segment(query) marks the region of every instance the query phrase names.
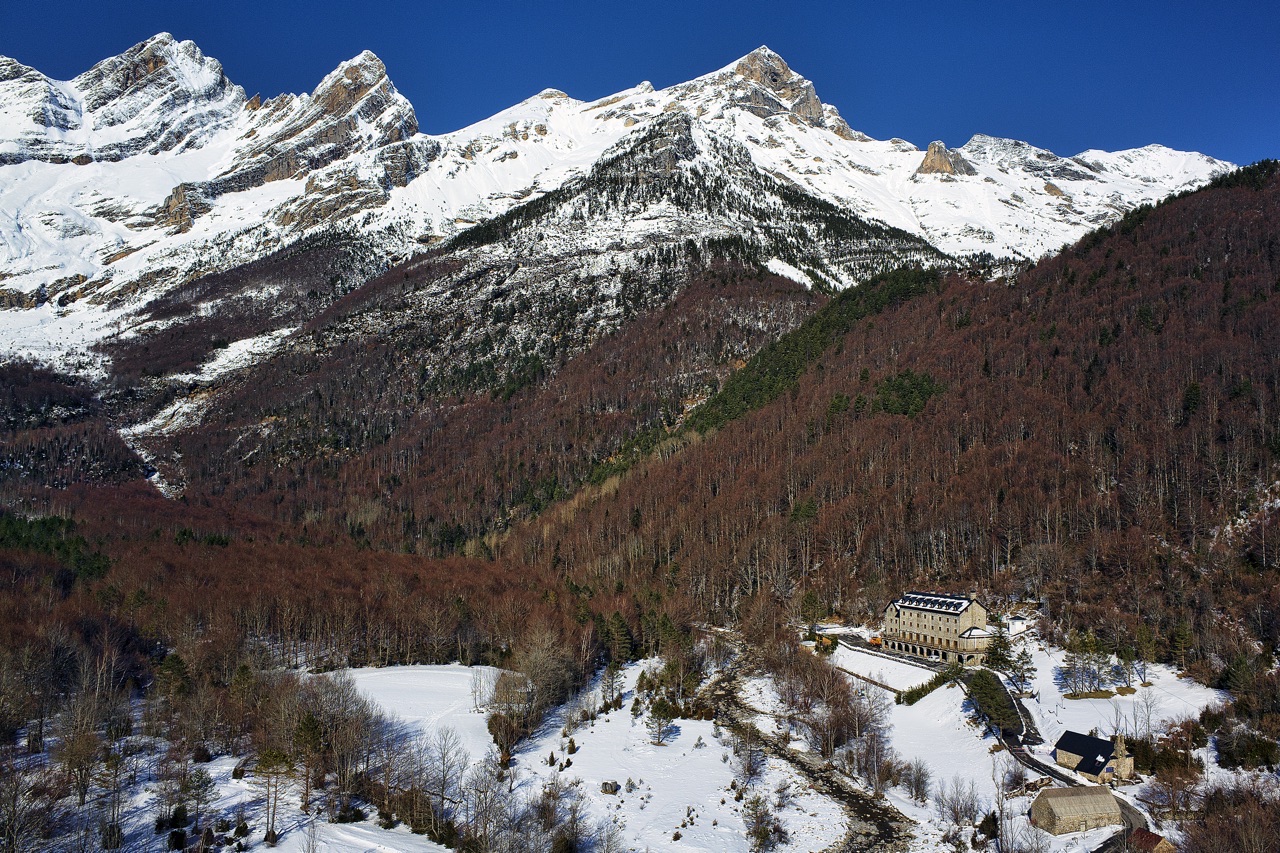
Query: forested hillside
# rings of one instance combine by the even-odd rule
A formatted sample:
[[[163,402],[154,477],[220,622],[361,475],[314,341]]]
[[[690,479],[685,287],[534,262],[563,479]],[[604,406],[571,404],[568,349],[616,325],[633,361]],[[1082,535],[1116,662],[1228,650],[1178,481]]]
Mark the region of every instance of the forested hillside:
[[[1144,626],[1210,671],[1248,650],[1255,637],[1272,646],[1280,637],[1272,523],[1280,433],[1275,413],[1280,305],[1280,190],[1273,165],[1263,164],[1214,187],[1132,215],[1009,281],[983,282],[950,275],[926,287],[903,287],[878,315],[834,323],[860,291],[841,296],[799,331],[766,349],[688,421],[717,428],[675,453],[638,465],[614,492],[514,536],[502,552],[507,558],[565,565],[577,584],[598,589],[620,584],[679,589],[702,618],[731,619],[743,598],[761,592],[793,601],[812,589],[827,607],[861,619],[905,587],[963,589],[972,583],[999,594],[1044,598],[1063,627],[1091,627],[1118,641]],[[817,353],[825,326],[842,331]],[[792,381],[798,359],[808,368]]]
[[[909,271],[888,276],[828,303],[788,281],[732,266],[711,266],[672,302],[522,387],[404,405],[411,416],[376,443],[343,437],[360,425],[360,394],[380,386],[367,375],[307,377],[304,425],[276,450],[292,462],[251,461],[247,481],[222,481],[218,431],[183,446],[184,462],[199,474],[180,500],[166,500],[144,481],[145,465],[115,437],[107,412],[75,381],[22,365],[7,369],[2,486],[20,516],[67,516],[67,526],[5,516],[5,656],[8,726],[57,702],[31,686],[68,657],[108,654],[120,678],[143,684],[166,652],[177,652],[216,694],[241,662],[514,661],[555,637],[557,685],[585,677],[599,653],[624,657],[679,641],[683,625],[756,619],[761,601],[867,616],[905,586],[957,590],[976,584],[995,595],[1043,597],[1062,628],[1092,628],[1110,642],[1151,632],[1160,653],[1212,680],[1280,640],[1272,515],[1280,440],[1276,418],[1280,261],[1280,183],[1270,165],[1136,214],[1006,282]],[[289,372],[275,386],[247,385],[236,392],[245,405],[271,407]],[[333,495],[345,496],[342,512],[325,509]],[[708,386],[722,390],[690,411]]]

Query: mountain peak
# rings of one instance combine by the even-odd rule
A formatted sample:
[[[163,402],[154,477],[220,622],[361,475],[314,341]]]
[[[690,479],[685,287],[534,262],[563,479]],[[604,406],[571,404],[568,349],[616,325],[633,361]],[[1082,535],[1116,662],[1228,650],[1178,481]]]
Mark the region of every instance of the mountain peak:
[[[780,55],[766,45],[762,45],[746,55],[739,61],[744,61],[750,58],[755,57],[763,60],[776,61],[781,61],[785,66],[785,62]]]
[[[672,88],[684,97],[692,95],[705,102],[708,95],[725,105],[731,105],[764,118],[788,112],[813,126],[825,127],[824,110],[811,82],[793,71],[782,57],[766,46],[761,46],[733,63],[717,71]]]
[[[412,105],[400,95],[388,76],[384,63],[372,51],[366,50],[355,57],[340,64],[322,80],[311,95],[312,102],[320,105],[323,112],[331,116],[344,116],[353,112],[378,127],[387,141],[403,139],[417,132],[417,123]]]
[[[112,109],[99,119],[99,124],[117,124],[126,117],[145,110],[149,99],[160,97],[163,90],[169,98],[180,101],[218,99],[231,88],[218,61],[206,56],[193,41],[177,42],[170,33],[161,32],[133,46],[119,55],[101,61],[71,82],[83,94],[85,111],[93,112],[122,101],[139,100],[123,110]]]
[[[323,78],[312,94],[313,98],[321,97],[324,93],[336,88],[342,88],[354,91],[359,90],[361,95],[385,80],[390,83],[387,77],[387,70],[384,64],[372,51],[365,50],[356,56],[339,64],[335,69]]]
[[[732,70],[747,79],[778,92],[798,82],[809,82],[795,73],[781,56],[766,46],[761,46],[740,59],[732,66]]]

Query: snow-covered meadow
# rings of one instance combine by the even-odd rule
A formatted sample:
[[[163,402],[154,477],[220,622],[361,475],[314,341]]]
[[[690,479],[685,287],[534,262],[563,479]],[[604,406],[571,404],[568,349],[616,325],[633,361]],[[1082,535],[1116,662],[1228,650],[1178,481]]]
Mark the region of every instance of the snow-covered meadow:
[[[735,800],[734,768],[727,734],[709,720],[675,720],[669,741],[655,747],[643,716],[634,718],[630,710],[636,682],[646,663],[629,665],[623,676],[624,708],[600,715],[570,732],[577,749],[571,756],[567,751],[569,738],[562,735],[566,714],[563,710],[552,715],[537,733],[519,746],[512,757],[516,784],[533,793],[557,777],[579,791],[588,822],[614,825],[623,850],[748,850],[742,802]],[[484,697],[473,694],[473,669],[454,665],[359,669],[350,671],[359,690],[414,733],[424,733],[446,726],[457,732],[474,765],[492,748],[483,707]],[[785,763],[769,757],[763,776],[752,791],[776,801],[779,787],[787,785],[789,804],[777,812],[791,839],[784,850],[821,850],[843,837],[846,823],[841,806],[810,790],[801,777]],[[623,787],[616,795],[601,792],[602,782],[616,782]],[[366,850],[370,847],[349,848],[335,842],[328,850]],[[547,764],[553,752],[558,766]]]
[[[1146,671],[1147,681],[1140,686],[1135,678],[1134,692],[1106,698],[1067,699],[1066,690],[1059,682],[1058,672],[1067,654],[1064,650],[1028,640],[1036,671],[1031,688],[1034,697],[1023,700],[1045,742],[1038,751],[1048,752],[1064,731],[1070,730],[1088,734],[1095,730],[1102,738],[1121,732],[1130,736],[1143,736],[1163,729],[1166,722],[1198,717],[1202,709],[1226,701],[1226,693],[1202,685],[1189,678],[1180,678],[1172,667],[1162,664],[1149,664]]]
[[[878,682],[898,691],[903,691],[924,684],[934,677],[935,671],[926,667],[916,665],[901,659],[851,648],[840,645],[832,655],[832,662],[838,667],[849,672]]]
[[[844,805],[814,789],[796,765],[770,755],[746,796],[739,800],[740,776],[730,733],[710,720],[675,719],[665,744],[654,745],[647,712],[632,713],[638,677],[660,662],[647,660],[624,668],[621,680],[623,706],[565,728],[578,709],[602,705],[598,689],[551,713],[540,729],[516,746],[508,779],[513,795],[534,802],[548,785],[564,791],[596,838],[608,837],[613,850],[750,850],[743,806],[755,794],[772,802],[788,836],[781,850],[818,851],[839,843],[850,827]],[[906,660],[841,647],[832,658],[858,690],[879,694],[889,715],[889,737],[899,767],[920,761],[929,769],[929,794],[922,802],[913,799],[904,784],[884,791],[888,802],[913,822],[910,851],[953,851],[956,837],[967,839],[971,828],[957,829],[936,805],[939,787],[970,789],[977,800],[979,818],[993,809],[1013,759],[976,718],[961,686],[944,685],[912,705],[893,704],[894,692],[928,681],[934,671]],[[356,690],[382,710],[410,750],[417,738],[452,729],[472,768],[491,760],[495,749],[486,724],[489,700],[499,669],[455,665],[360,668],[348,671]],[[1040,697],[1024,701],[1045,738],[1040,757],[1050,763],[1052,742],[1066,729],[1109,735],[1119,722],[1125,731],[1141,732],[1145,713],[1152,712],[1152,725],[1189,716],[1223,699],[1220,693],[1180,678],[1169,667],[1149,667],[1150,686],[1112,699],[1067,700],[1054,676],[1064,652],[1028,639],[1037,669],[1033,687]],[[365,821],[334,825],[318,807],[309,815],[300,810],[300,782],[288,781],[277,820],[281,851],[438,853],[446,849],[402,825],[383,829],[370,808]],[[739,678],[740,707],[761,731],[803,753],[808,748],[768,675]],[[244,779],[233,779],[234,757],[220,757],[205,766],[217,788],[207,814],[247,813],[255,845],[261,840],[264,795],[252,772]],[[1038,838],[1039,849],[1056,853],[1093,850],[1116,828],[1052,837],[1031,828],[1027,817],[1031,795],[1008,799],[1006,830]],[[150,787],[138,790],[127,811],[126,837],[131,845],[160,844],[148,823],[158,809]],[[1209,775],[1221,776],[1210,750],[1202,750]],[[621,786],[616,794],[601,790],[608,781]],[[867,683],[865,677],[887,685],[890,690]],[[1131,796],[1142,792],[1137,787],[1119,792]]]

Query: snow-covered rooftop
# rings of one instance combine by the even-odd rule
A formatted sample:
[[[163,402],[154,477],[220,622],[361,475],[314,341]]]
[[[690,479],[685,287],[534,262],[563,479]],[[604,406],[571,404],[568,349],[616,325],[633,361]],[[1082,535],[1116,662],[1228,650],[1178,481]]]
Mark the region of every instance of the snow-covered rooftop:
[[[913,592],[909,592],[894,601],[893,605],[898,607],[950,614],[957,614],[963,612],[974,600],[969,597],[944,594]]]

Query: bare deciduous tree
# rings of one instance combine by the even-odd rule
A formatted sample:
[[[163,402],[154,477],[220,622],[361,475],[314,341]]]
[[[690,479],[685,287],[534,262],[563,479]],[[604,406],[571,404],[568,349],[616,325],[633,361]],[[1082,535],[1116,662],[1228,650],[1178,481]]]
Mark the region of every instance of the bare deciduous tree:
[[[969,826],[975,824],[982,809],[981,802],[974,780],[957,775],[949,783],[944,780],[939,782],[935,796],[935,808],[940,818],[956,826]]]

